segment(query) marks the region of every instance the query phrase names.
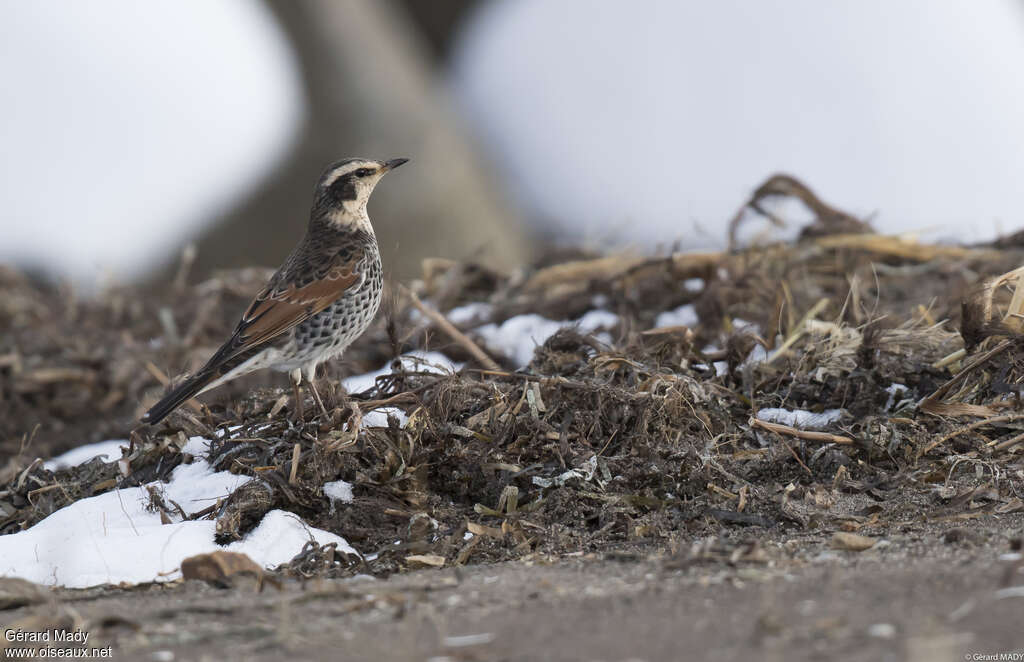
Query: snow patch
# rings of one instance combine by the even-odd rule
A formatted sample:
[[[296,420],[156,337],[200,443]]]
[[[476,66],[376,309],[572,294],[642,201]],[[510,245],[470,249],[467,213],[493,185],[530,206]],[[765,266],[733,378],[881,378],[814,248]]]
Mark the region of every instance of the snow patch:
[[[748,355],[741,364],[741,367],[751,366],[763,363],[767,360],[768,354],[764,347],[759,344],[755,344]]]
[[[604,329],[611,328],[619,323],[619,316],[606,310],[590,310],[573,323],[578,324],[581,329],[587,332],[591,332],[598,329]]]
[[[544,488],[555,486],[561,487],[569,480],[576,478],[588,481],[593,479],[598,467],[597,460],[597,455],[590,458],[577,469],[570,469],[550,479],[538,476],[532,477],[532,483],[537,486]]]
[[[122,457],[121,447],[129,445],[127,440],[110,440],[76,447],[43,463],[43,468],[50,471],[55,471],[84,464],[96,458],[102,458],[104,462],[114,462]]]
[[[842,415],[842,409],[830,409],[820,413],[815,413],[805,410],[790,410],[779,408],[766,408],[757,411],[757,418],[768,422],[777,423],[805,430],[822,430],[839,421]]]
[[[452,324],[459,325],[463,325],[481,321],[490,318],[494,307],[490,303],[482,302],[472,302],[461,306],[456,307],[446,312],[446,317]]]
[[[328,482],[323,485],[323,493],[334,502],[348,503],[352,503],[354,498],[353,493],[353,485],[343,480]]]
[[[362,422],[363,427],[388,427],[388,414],[397,418],[402,427],[409,420],[404,411],[396,407],[382,407],[366,413],[363,417]]]
[[[889,395],[884,409],[885,413],[891,411],[894,405],[904,400],[903,396],[909,392],[909,388],[905,385],[900,383],[894,383],[885,389]]]
[[[693,327],[697,325],[699,320],[695,308],[693,304],[686,304],[672,310],[660,313],[656,318],[654,324],[654,328],[681,326]]]
[[[308,527],[294,515],[280,511],[268,512],[262,522],[242,540],[222,548],[214,542],[216,522],[208,520],[161,523],[160,513],[146,510],[150,500],[147,487],[154,486],[161,491],[166,502],[175,501],[188,513],[199,511],[225,497],[251,479],[226,472],[214,472],[201,456],[210,442],[194,437],[186,444],[185,451],[197,456],[194,462],[176,467],[168,483],[153,482],[145,486],[116,490],[80,500],[61,509],[24,531],[0,537],[0,576],[18,577],[41,584],[78,588],[107,584],[169,581],[178,578],[181,560],[189,556],[223,549],[244,553],[261,565],[268,566],[288,562],[311,537],[320,544],[337,543],[339,550],[355,553],[344,539],[328,532]]]
[[[200,436],[196,436],[189,439],[181,450],[184,453],[197,457],[205,455],[209,452],[210,441]]]
[[[760,329],[759,325],[753,322],[750,322],[740,318],[733,318],[731,323],[734,333],[742,333],[753,334],[755,335],[760,333]]]
[[[574,321],[557,321],[548,319],[536,314],[526,314],[513,317],[499,325],[492,323],[478,327],[475,331],[488,350],[508,356],[520,367],[525,366],[532,360],[535,349],[561,329],[576,326],[584,333],[590,333],[615,326],[619,321],[619,317],[612,312],[601,310],[593,310]]]
[[[399,357],[404,370],[442,374],[449,372],[454,372],[461,368],[461,364],[455,363],[443,354],[436,352],[413,351]],[[392,374],[391,361],[388,364],[376,371],[346,378],[342,382],[345,389],[350,393],[359,393],[374,387],[378,377]]]

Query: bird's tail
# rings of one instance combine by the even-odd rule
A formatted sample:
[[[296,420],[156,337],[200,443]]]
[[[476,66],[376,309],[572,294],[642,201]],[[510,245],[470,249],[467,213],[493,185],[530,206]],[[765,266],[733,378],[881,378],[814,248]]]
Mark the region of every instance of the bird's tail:
[[[219,371],[203,369],[172,390],[151,408],[141,417],[140,421],[147,424],[154,425],[158,423],[187,400],[201,392],[219,376]]]

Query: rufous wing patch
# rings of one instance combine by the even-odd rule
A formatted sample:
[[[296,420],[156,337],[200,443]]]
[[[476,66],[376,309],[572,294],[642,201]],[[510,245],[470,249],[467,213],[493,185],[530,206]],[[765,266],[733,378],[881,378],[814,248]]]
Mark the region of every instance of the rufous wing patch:
[[[324,310],[344,295],[346,291],[361,280],[360,274],[356,273],[351,262],[332,268],[325,277],[313,281],[302,287],[291,285],[285,289],[268,289],[258,295],[244,315],[238,331],[238,352],[265,343]]]

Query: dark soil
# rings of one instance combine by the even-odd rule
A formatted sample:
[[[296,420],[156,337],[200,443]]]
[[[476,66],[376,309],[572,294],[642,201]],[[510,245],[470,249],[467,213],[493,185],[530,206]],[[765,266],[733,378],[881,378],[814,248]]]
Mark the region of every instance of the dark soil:
[[[1019,515],[970,522],[970,529],[949,525],[913,525],[887,539],[887,546],[862,552],[830,551],[826,536],[815,533],[760,539],[756,532],[741,537],[723,528],[721,538],[688,541],[691,547],[672,553],[615,553],[575,555],[547,562],[509,562],[403,573],[383,580],[361,575],[346,579],[286,580],[280,590],[269,588],[258,594],[252,581],[239,580],[231,589],[218,588],[199,582],[55,592],[48,603],[5,612],[7,627],[41,628],[61,623],[91,631],[90,645],[114,647],[114,659],[163,660],[599,660],[603,661],[705,659],[954,661],[966,656],[1021,652],[1024,634],[1020,627],[1020,562],[998,561],[997,552],[1011,544],[1003,531],[1020,529],[1024,521]]]

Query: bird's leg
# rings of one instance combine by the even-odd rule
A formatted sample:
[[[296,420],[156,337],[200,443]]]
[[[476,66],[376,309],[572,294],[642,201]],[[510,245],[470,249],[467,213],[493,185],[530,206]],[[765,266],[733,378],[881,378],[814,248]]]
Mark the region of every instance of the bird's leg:
[[[301,369],[296,368],[289,373],[293,384],[295,404],[294,414],[296,422],[304,422],[303,402],[300,387],[302,376]]]
[[[330,417],[318,392],[315,382],[315,375],[316,367],[315,365],[310,369],[308,370],[307,379],[311,390],[324,418],[329,420]]]

